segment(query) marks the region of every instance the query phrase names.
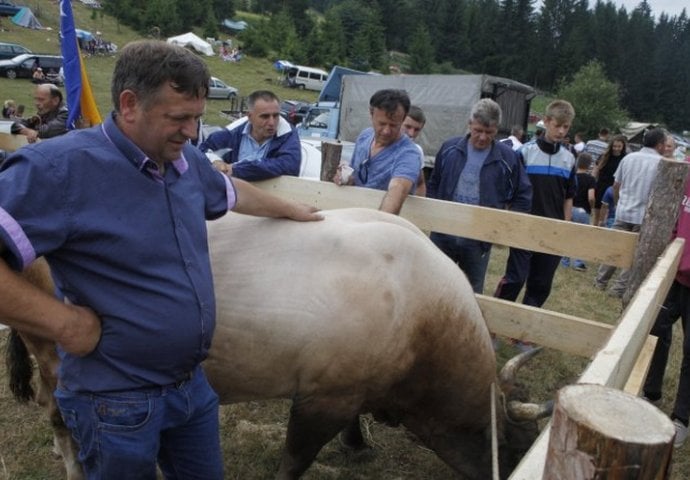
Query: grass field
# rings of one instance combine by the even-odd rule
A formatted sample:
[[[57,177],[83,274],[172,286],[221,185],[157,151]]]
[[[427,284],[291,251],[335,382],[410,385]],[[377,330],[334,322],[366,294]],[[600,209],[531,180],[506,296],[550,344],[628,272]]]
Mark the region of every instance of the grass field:
[[[256,89],[270,89],[283,99],[297,99],[312,102],[317,98],[317,92],[289,89],[277,84],[278,72],[272,67],[272,59],[246,57],[238,63],[224,62],[217,55],[213,57],[203,57],[207,63],[212,75],[239,89],[239,96],[246,96]],[[52,30],[30,30],[14,25],[7,19],[2,20],[5,31],[0,32],[0,42],[18,43],[25,46],[35,52],[46,53],[59,53],[59,30],[57,4],[43,1],[40,8],[41,15],[40,20],[44,27],[50,27]],[[102,16],[97,11],[97,18],[92,18],[92,10],[77,2],[73,2],[76,28],[102,33],[103,38],[114,43],[120,48],[130,41],[143,38],[127,27],[118,24],[110,16]],[[112,108],[110,93],[111,76],[117,56],[85,56],[84,61],[101,115],[105,116]],[[0,101],[10,98],[26,105],[26,115],[35,113],[32,98],[33,84],[27,79],[12,80],[0,77]],[[225,125],[229,121],[220,115],[220,111],[231,107],[228,100],[208,100],[204,123],[212,125]],[[222,39],[230,38],[223,34]],[[40,11],[34,8],[34,12]]]
[[[401,429],[391,429],[367,419],[368,439],[373,448],[369,455],[351,456],[341,452],[336,441],[326,446],[306,475],[306,479],[450,479],[459,478],[429,451],[419,446]],[[288,401],[246,403],[223,407],[221,417],[227,479],[247,480],[271,478],[278,465],[287,419]],[[62,478],[62,465],[51,454],[51,432],[47,421],[38,407],[17,405],[10,397],[6,383],[4,366],[0,366],[0,480],[51,479]],[[588,272],[559,268],[553,292],[544,308],[615,325],[620,313],[620,303],[592,287],[595,266],[590,264]],[[213,75],[236,87],[245,95],[258,88],[270,88],[283,98],[314,100],[316,93],[285,89],[276,84],[277,75],[269,59],[246,58],[238,64],[223,62],[217,56],[205,58]],[[548,349],[534,361],[521,376],[529,387],[531,400],[540,401],[552,398],[557,389],[574,381],[589,361]],[[4,31],[0,32],[0,41],[20,43],[37,52],[58,53],[57,5],[43,0],[37,8],[31,4],[43,24],[53,29],[37,31],[23,29],[3,20]],[[92,11],[75,1],[74,8],[77,28],[102,32],[103,37],[121,47],[139,36],[108,17],[92,16]],[[86,57],[85,62],[101,113],[105,115],[111,108],[109,89],[110,77],[116,57]],[[27,105],[27,114],[33,113],[31,95],[32,85],[29,81],[0,78],[0,99],[12,98]],[[677,332],[661,409],[669,413],[675,391],[680,349]],[[503,271],[507,249],[495,246],[486,283],[489,294]],[[690,478],[690,462],[687,445],[675,452],[672,480]],[[229,107],[228,101],[213,100],[208,102],[205,122],[209,124],[226,124],[219,111]],[[503,344],[497,353],[502,362],[516,352],[513,348]]]

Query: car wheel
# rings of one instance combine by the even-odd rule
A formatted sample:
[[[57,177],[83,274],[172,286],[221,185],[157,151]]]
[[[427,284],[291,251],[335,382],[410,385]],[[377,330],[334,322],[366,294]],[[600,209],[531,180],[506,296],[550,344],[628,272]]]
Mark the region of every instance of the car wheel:
[[[15,70],[11,69],[9,70],[7,70],[6,74],[7,78],[14,79],[18,78],[17,77],[17,74]]]
[[[236,93],[234,92],[230,92],[228,95],[227,99],[232,99],[236,97]]]
[[[301,90],[305,90],[305,84],[300,84],[299,83],[298,88]]]

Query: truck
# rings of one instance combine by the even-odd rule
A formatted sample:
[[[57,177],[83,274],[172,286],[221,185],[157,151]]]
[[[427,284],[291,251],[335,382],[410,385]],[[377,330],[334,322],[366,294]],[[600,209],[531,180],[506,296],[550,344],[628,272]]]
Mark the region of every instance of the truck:
[[[513,125],[522,125],[526,132],[530,109],[530,102],[537,94],[532,87],[510,79],[482,74],[432,75],[368,75],[358,71],[357,74],[343,73],[338,80],[331,74],[317,101],[310,109],[298,128],[300,136],[354,142],[362,130],[371,126],[369,111],[369,100],[373,93],[383,88],[393,88],[407,90],[413,104],[422,108],[428,120],[418,140],[426,155],[426,167],[433,167],[433,159],[445,140],[465,133],[472,106],[481,98],[492,98],[502,107],[503,116],[497,138],[507,137]]]

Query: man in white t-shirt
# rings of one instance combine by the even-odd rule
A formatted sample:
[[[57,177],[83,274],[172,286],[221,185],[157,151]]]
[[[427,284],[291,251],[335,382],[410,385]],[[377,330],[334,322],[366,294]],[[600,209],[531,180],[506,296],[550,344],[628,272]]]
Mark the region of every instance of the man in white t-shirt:
[[[404,131],[415,143],[420,152],[421,159],[420,170],[420,174],[418,178],[415,195],[425,197],[426,195],[426,184],[423,170],[425,157],[422,147],[415,141],[424,127],[426,122],[426,118],[424,113],[420,107],[413,105],[412,104],[403,122],[402,127]]]
[[[644,217],[652,186],[656,176],[658,165],[664,153],[666,137],[666,132],[662,129],[657,128],[646,132],[643,141],[643,147],[640,151],[628,154],[621,161],[614,175],[614,182],[613,189],[616,208],[615,220],[612,228],[632,232],[639,232]],[[610,295],[621,298],[626,290],[630,274],[628,270],[622,270],[619,276],[610,289]],[[615,270],[614,266],[600,265],[594,285],[599,289],[604,290]]]
[[[514,125],[511,129],[511,135],[500,142],[504,143],[510,146],[515,151],[519,150],[519,148],[523,145],[522,138],[523,140],[524,130],[521,125]]]

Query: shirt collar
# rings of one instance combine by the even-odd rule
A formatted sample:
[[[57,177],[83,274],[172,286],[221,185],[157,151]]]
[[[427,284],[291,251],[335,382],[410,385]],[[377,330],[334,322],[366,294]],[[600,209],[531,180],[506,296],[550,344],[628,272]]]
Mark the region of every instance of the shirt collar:
[[[102,131],[108,140],[140,171],[151,170],[152,164],[155,165],[154,161],[148,158],[146,154],[133,142],[126,136],[118,126],[115,120],[116,113],[112,112],[101,126]],[[184,154],[180,154],[180,158],[170,162],[172,166],[180,175],[187,171],[189,166]]]

